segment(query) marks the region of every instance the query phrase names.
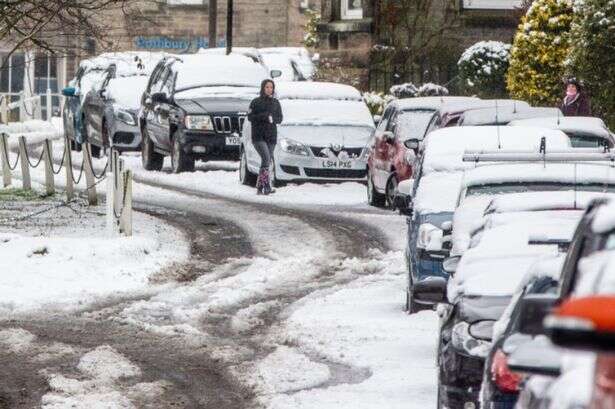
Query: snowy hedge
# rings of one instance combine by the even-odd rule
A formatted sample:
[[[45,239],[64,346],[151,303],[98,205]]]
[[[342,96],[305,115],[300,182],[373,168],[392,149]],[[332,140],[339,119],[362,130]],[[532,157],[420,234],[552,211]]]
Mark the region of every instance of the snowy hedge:
[[[475,94],[483,98],[503,97],[507,94],[506,89],[506,74],[508,70],[511,45],[496,41],[481,41],[466,49],[457,63],[459,70],[461,84],[461,88],[468,94]]]
[[[583,80],[591,97],[594,114],[603,116],[609,124],[611,128],[615,128],[615,66],[613,59],[615,52],[615,0],[576,0],[574,8],[574,17],[572,27],[571,40],[572,46],[569,67],[571,73]]]
[[[510,66],[507,77],[507,87],[512,97],[518,99],[525,100],[534,105],[544,105],[555,106],[561,98],[563,93],[562,79],[565,75],[565,63],[569,53],[570,45],[570,28],[573,14],[572,5],[572,0],[535,0],[531,5],[523,18],[516,34],[511,51]]]
[[[363,98],[370,111],[372,115],[382,115],[384,109],[388,103],[395,99],[395,97],[391,95],[385,95],[384,93],[372,92],[367,92],[363,94]]]
[[[390,88],[390,94],[397,98],[410,98],[414,97],[437,96],[445,96],[450,94],[447,88],[436,84],[430,83],[426,83],[418,87],[412,83],[402,83],[404,84],[395,85]]]

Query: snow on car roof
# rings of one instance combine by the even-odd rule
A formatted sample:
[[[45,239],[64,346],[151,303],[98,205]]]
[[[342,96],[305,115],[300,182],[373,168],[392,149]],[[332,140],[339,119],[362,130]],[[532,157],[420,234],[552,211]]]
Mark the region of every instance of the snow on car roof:
[[[479,245],[465,252],[454,275],[449,279],[447,295],[451,302],[462,296],[478,295],[483,296],[511,296],[519,284],[535,262],[544,256],[553,257],[559,254],[557,245],[529,245],[529,240],[536,232],[549,236],[551,226],[561,230],[562,226],[551,225],[535,223],[519,223],[509,224],[485,231]],[[572,233],[576,227],[577,222],[570,221],[567,226]]]
[[[468,168],[474,167],[474,164],[462,161],[465,150],[495,150],[499,148],[503,150],[534,150],[538,151],[541,139],[544,136],[550,149],[563,149],[570,148],[570,141],[567,135],[561,131],[534,127],[506,127],[484,126],[482,127],[455,127],[439,129],[430,133],[425,139],[425,145],[423,167],[423,173],[428,173],[434,171],[456,171]]]
[[[608,232],[615,229],[615,200],[610,200],[606,205],[601,206],[597,209],[592,222],[592,230],[596,233],[600,234]]]
[[[265,64],[269,70],[280,70],[282,74],[281,76],[275,79],[276,83],[283,81],[294,81],[294,69],[292,63],[294,57],[284,54],[264,54],[263,59]]]
[[[594,192],[566,190],[567,191],[531,192],[513,193],[495,196],[486,210],[486,213],[500,213],[549,210],[562,209],[584,209],[596,198],[604,197],[604,193],[598,192]]]
[[[422,177],[417,188],[416,194],[413,199],[414,205],[414,210],[423,214],[430,213],[453,212],[456,206],[459,190],[463,176],[463,172],[433,172]]]
[[[250,58],[253,62],[262,61],[262,56],[257,48],[250,47],[233,47],[230,55],[241,55]],[[217,47],[215,48],[202,48],[198,50],[197,54],[205,54],[222,55],[226,55],[227,51],[226,47]]]
[[[611,134],[602,119],[594,117],[571,117],[558,116],[554,117],[543,117],[527,119],[520,119],[509,122],[509,126],[538,126],[546,128],[563,130],[564,132],[579,133],[585,133],[605,138],[610,138]]]
[[[399,110],[436,110],[448,103],[456,103],[461,104],[467,102],[481,101],[475,97],[444,96],[433,96],[431,97],[426,97],[406,98],[395,100],[390,103],[391,106],[395,106]]]
[[[282,109],[284,120],[282,126],[300,125],[321,126],[357,126],[375,128],[374,122],[369,110],[363,101],[326,99],[316,102],[310,99],[282,99],[280,102]]]
[[[108,98],[112,99],[120,106],[127,109],[139,109],[142,95],[148,85],[149,77],[145,76],[133,76],[131,77],[123,77],[111,79],[106,87],[105,91]]]
[[[529,105],[523,101],[507,99],[491,99],[489,100],[473,99],[458,101],[452,100],[444,103],[440,109],[441,115],[446,115],[459,113],[474,109],[487,108],[498,106],[499,107],[504,107],[510,105],[515,105],[521,107],[525,106],[529,107]]]
[[[309,52],[306,48],[302,47],[269,47],[265,48],[261,48],[257,50],[262,54],[281,54],[298,55],[309,56]]]
[[[604,184],[615,185],[615,168],[608,165],[575,163],[524,163],[508,164],[483,166],[467,170],[465,174],[461,189],[475,186],[511,183],[525,184],[535,182],[575,184],[579,185],[590,184]]]
[[[564,116],[559,108],[530,107],[526,107],[515,104],[512,105],[475,109],[464,112],[459,124],[463,126],[473,126],[498,124],[502,125],[507,124],[514,120],[520,119],[540,117],[551,117]]]
[[[116,64],[116,76],[149,75],[153,70],[159,61],[168,54],[158,52],[126,51],[128,52],[122,52],[104,53],[92,58],[80,61],[80,66],[89,71],[96,70],[106,70],[112,64]],[[139,61],[143,65],[139,68]]]
[[[280,100],[290,99],[309,100],[340,100],[363,101],[361,94],[356,88],[348,85],[326,82],[290,82],[276,84],[276,97]]]
[[[188,88],[204,86],[223,86],[256,87],[260,88],[261,82],[269,76],[266,70],[261,64],[254,63],[250,58],[240,55],[193,54],[193,55],[182,56],[181,59],[174,62],[173,66],[177,71],[176,90],[180,90]]]

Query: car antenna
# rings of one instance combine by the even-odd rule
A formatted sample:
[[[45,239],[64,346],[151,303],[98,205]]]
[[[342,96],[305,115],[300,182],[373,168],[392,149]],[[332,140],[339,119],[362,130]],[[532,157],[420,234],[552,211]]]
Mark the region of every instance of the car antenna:
[[[557,126],[559,127],[561,123],[560,116],[561,112],[559,108],[557,110]]]
[[[543,166],[546,167],[546,137],[544,136],[541,137],[539,152],[542,155],[543,159]]]
[[[501,140],[500,130],[499,117],[498,101],[496,98],[495,103],[495,112],[496,128],[498,143],[498,149],[502,149]]]

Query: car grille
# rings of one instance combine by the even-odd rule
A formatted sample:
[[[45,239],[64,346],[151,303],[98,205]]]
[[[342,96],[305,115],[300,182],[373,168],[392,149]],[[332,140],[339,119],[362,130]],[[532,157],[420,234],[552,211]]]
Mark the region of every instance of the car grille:
[[[360,157],[362,152],[363,148],[343,148],[342,151],[346,151],[350,158],[356,158]],[[312,146],[310,148],[315,157],[328,157],[325,155],[321,155],[322,150],[326,149],[326,147],[316,147]],[[333,152],[337,155],[339,153]]]
[[[281,165],[281,169],[286,173],[296,175],[300,175],[300,171],[298,167],[294,166],[291,166]]]
[[[308,177],[333,178],[337,178],[360,179],[366,177],[366,170],[346,169],[329,169],[309,168],[305,168],[304,171]]]
[[[214,116],[213,118],[215,131],[218,133],[222,133],[229,134],[236,133],[241,135],[246,116]]]

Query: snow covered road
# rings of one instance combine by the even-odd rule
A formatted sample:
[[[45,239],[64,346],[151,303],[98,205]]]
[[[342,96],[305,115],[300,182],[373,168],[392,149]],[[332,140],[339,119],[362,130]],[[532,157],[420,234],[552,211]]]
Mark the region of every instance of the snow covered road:
[[[177,175],[144,172],[135,158],[128,157],[127,163],[135,172],[134,195],[138,208],[165,220],[184,231],[192,241],[191,258],[185,265],[153,273],[152,284],[167,284],[146,296],[97,299],[90,306],[58,316],[39,312],[4,318],[0,328],[28,331],[35,343],[44,338],[44,345],[10,353],[14,362],[6,371],[19,369],[18,362],[28,358],[20,380],[39,379],[28,404],[42,398],[46,381],[51,382],[53,392],[43,400],[59,407],[84,407],[89,394],[103,394],[114,407],[212,407],[328,408],[353,407],[422,408],[435,406],[435,352],[436,314],[429,312],[410,317],[402,312],[405,279],[402,252],[406,220],[389,212],[375,211],[364,204],[364,187],[357,184],[287,186],[268,199],[259,198],[237,182],[235,169],[228,164],[212,169],[210,164],[193,174]],[[115,360],[125,360],[139,369],[138,376],[133,373],[102,383],[75,363],[99,348]],[[54,342],[71,347],[73,353],[49,362],[36,357]],[[0,397],[7,399],[17,396],[19,382],[0,389]],[[85,383],[70,387],[59,381],[73,378],[104,385],[97,388]]]

